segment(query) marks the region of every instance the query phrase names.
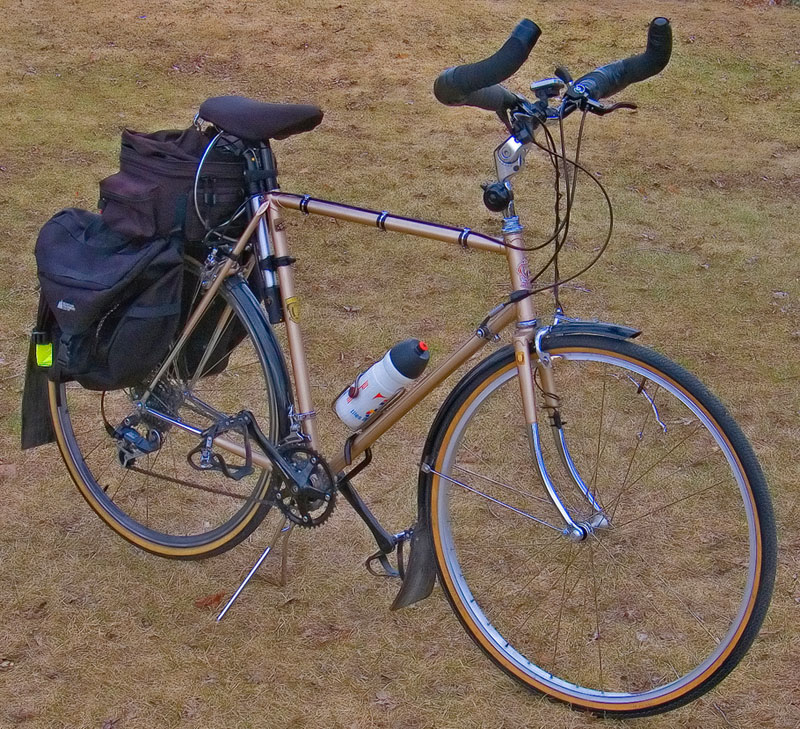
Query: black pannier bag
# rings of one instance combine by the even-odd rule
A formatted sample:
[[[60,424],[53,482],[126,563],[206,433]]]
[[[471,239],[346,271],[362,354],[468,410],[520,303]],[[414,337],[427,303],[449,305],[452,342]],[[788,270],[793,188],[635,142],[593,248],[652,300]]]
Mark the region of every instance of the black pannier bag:
[[[110,390],[133,386],[152,374],[169,349],[180,319],[183,266],[182,243],[179,237],[132,240],[111,230],[98,215],[80,209],[66,209],[46,223],[38,237],[35,250],[42,296],[55,321],[51,340],[54,346],[53,363],[48,372],[49,377],[62,381],[74,380],[90,390]]]
[[[194,200],[195,176],[204,153],[214,137],[213,130],[207,132],[191,127],[184,130],[167,130],[149,134],[126,130],[122,134],[119,172],[100,181],[100,207],[104,220],[111,229],[129,237],[140,238],[164,237],[173,232],[181,232],[187,241],[201,241],[208,231],[197,215]],[[203,162],[198,181],[197,202],[204,221],[213,229],[233,216],[245,200],[245,164],[243,158],[226,151],[215,144]],[[239,235],[247,218],[241,216],[239,225],[228,229],[228,234]]]

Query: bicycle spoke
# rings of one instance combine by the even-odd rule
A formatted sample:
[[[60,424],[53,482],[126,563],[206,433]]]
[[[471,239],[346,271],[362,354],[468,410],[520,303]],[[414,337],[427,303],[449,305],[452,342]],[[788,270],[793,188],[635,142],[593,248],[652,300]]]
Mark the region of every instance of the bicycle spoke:
[[[605,408],[606,386],[606,381],[603,379],[603,387],[600,408],[599,424],[597,430],[597,444],[594,467],[591,481],[593,493],[596,493],[596,484],[598,468],[599,468],[601,439],[603,430],[603,424]]]
[[[641,474],[635,479],[627,484],[612,501],[613,506],[610,519],[613,522],[615,515],[623,496],[627,493],[648,474],[661,464],[681,446],[689,440],[696,433],[699,426],[697,426],[694,431],[676,444],[659,459],[653,463]],[[684,471],[690,466],[686,465],[674,471],[664,478],[664,482],[676,474]]]
[[[102,446],[107,444],[107,440],[101,438],[92,446],[88,448],[87,452],[84,455],[84,461],[88,462],[91,456]]]
[[[569,552],[566,564],[564,568],[561,596],[557,620],[556,634],[553,645],[553,654],[552,667],[554,671],[557,664],[557,655],[562,623],[564,607],[567,599],[571,596],[583,572],[579,572],[578,576],[568,594],[566,590],[568,572],[581,550],[577,549],[573,543],[569,543]]]
[[[644,438],[636,438],[636,440],[630,460],[628,463],[622,483],[623,490],[627,484],[636,456],[639,452],[639,448]],[[643,432],[647,420],[650,414],[646,413],[643,417],[639,432]]]
[[[682,605],[687,614],[691,616],[711,639],[715,644],[719,644],[719,638],[711,632],[705,622],[685,601],[664,579],[656,575],[657,580],[666,591],[673,595],[676,601]],[[637,550],[632,553],[646,567],[651,568],[650,564]],[[624,569],[626,568],[606,549],[606,553],[619,565]],[[641,572],[635,572],[636,579],[643,581],[646,580]],[[597,542],[602,545],[601,541]]]
[[[622,570],[631,575],[635,579],[639,579],[639,573],[634,572],[632,568],[622,563],[606,546],[601,539],[599,539],[595,533],[590,536],[594,541],[595,546],[600,547],[608,557],[612,561]],[[645,595],[645,597],[655,613],[659,615],[665,621],[668,619],[658,604],[652,598]]]
[[[662,463],[683,444],[684,444],[698,432],[700,426],[698,424],[695,429],[684,438],[676,444],[660,458],[649,466],[648,466],[646,470],[630,483],[631,487],[638,483],[647,475],[653,471],[656,467]]]
[[[625,526],[634,522],[639,521],[647,517],[665,510],[679,503],[682,503],[690,499],[717,488],[724,483],[724,479],[713,484],[681,497],[667,504],[655,508],[641,514],[635,516],[619,524],[613,526],[618,530]]]
[[[548,541],[538,550],[532,554],[527,555],[527,562],[531,562],[557,541],[563,540],[562,535],[557,535]],[[537,572],[524,584],[516,591],[515,595],[518,595],[526,591],[533,582],[541,573],[545,569],[546,565],[544,563]],[[562,542],[561,548],[556,554],[556,559],[567,547],[567,542]]]
[[[115,499],[117,494],[124,484],[129,475],[130,471],[126,468],[121,479],[118,480],[117,486],[110,498],[113,502]],[[108,487],[105,487],[104,491],[107,491]]]
[[[590,561],[590,567],[592,578],[593,596],[595,616],[595,643],[597,643],[600,687],[601,689],[606,686],[603,675],[602,644],[602,636],[600,630],[600,614],[598,604],[597,581],[597,576],[594,561],[594,549],[591,543],[588,546]]]
[[[166,443],[164,445],[168,448],[170,459],[172,462],[173,472],[177,477],[178,471],[177,462],[175,456],[175,452],[174,443],[172,438],[168,438]],[[182,515],[186,515],[186,507],[185,502],[181,501],[181,511]],[[181,523],[186,524],[187,522],[185,518],[181,518]],[[184,535],[186,534],[186,528],[183,529]],[[162,451],[164,447],[162,444]]]
[[[563,542],[550,561],[557,562],[563,553],[572,547],[572,542]],[[526,590],[541,573],[549,566],[545,564],[540,569],[524,586],[517,591],[518,594]],[[515,627],[515,632],[520,632],[527,624],[534,613],[529,611],[522,622]],[[552,583],[549,589],[545,591],[544,596],[549,595],[561,580],[562,576],[560,574],[557,579]],[[539,603],[543,602],[543,597],[538,600]],[[543,552],[547,545],[538,552]]]

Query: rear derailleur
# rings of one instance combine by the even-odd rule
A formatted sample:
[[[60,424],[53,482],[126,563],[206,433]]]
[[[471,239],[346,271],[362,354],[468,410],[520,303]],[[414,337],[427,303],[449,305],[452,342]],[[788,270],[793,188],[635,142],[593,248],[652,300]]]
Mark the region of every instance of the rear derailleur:
[[[102,415],[106,431],[116,442],[118,461],[123,468],[132,468],[138,458],[149,455],[159,450],[171,425],[163,419],[159,419],[143,410],[132,413],[126,417],[115,427],[106,419],[104,407],[105,393],[102,402]],[[175,384],[162,380],[153,389],[147,404],[164,411],[172,417],[177,417],[177,412],[183,400],[183,394]],[[130,389],[130,397],[134,403],[140,400],[146,389],[144,385],[139,385]]]
[[[162,432],[154,428],[149,428],[146,435],[142,435],[134,426],[138,423],[132,418],[126,418],[120,426],[113,430],[111,434],[116,441],[118,461],[122,467],[129,468],[133,466],[138,458],[149,455],[160,449],[163,442]]]

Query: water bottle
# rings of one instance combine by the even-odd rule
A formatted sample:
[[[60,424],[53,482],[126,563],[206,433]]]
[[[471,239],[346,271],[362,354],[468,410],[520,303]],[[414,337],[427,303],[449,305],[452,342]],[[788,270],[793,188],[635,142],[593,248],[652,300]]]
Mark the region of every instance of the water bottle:
[[[354,430],[361,428],[372,414],[386,401],[421,375],[429,360],[428,346],[418,339],[407,339],[393,346],[383,357],[358,376],[355,381],[334,401],[334,409],[339,418],[350,428]]]

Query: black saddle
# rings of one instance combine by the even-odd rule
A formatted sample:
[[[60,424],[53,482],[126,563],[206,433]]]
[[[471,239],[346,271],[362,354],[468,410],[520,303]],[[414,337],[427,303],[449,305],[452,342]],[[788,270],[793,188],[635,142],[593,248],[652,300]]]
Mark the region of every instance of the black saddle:
[[[312,130],[320,123],[323,117],[322,110],[312,105],[266,103],[239,96],[222,96],[208,99],[200,106],[199,115],[202,119],[213,124],[220,129],[248,141],[266,142],[270,139],[283,139],[292,135]]]

